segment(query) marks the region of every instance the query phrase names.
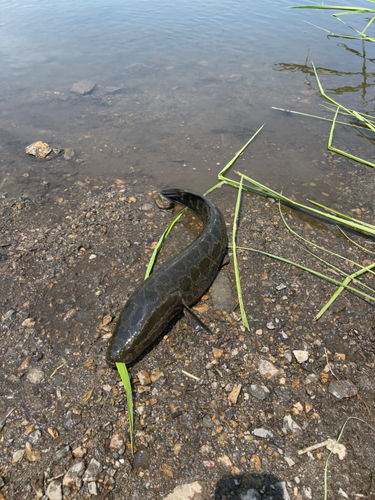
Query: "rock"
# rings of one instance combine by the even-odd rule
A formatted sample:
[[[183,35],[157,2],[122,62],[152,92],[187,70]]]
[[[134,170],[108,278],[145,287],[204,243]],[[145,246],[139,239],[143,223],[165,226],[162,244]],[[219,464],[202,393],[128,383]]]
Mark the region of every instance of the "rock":
[[[290,468],[291,467],[296,464],[295,463],[295,462],[292,458],[285,456],[284,459]]]
[[[144,370],[142,371],[137,373],[137,376],[141,385],[144,386],[149,385],[151,381],[150,378],[149,374]]]
[[[53,464],[57,465],[58,463],[70,453],[70,448],[69,446],[65,446],[56,452],[52,460]]]
[[[335,445],[336,441],[332,439],[328,439],[330,440],[327,440],[326,448],[331,451],[331,449],[333,454],[337,454],[340,460],[341,460],[345,459],[347,455],[347,451],[345,446],[344,445],[339,443]]]
[[[96,496],[98,493],[96,482],[93,481],[88,483],[88,490],[90,494]]]
[[[63,481],[63,486],[68,487],[73,487],[73,488],[78,486],[77,481],[77,479],[81,478],[85,470],[85,463],[81,461],[76,463],[73,466],[72,465],[64,476]]]
[[[148,469],[149,465],[149,455],[147,451],[145,450],[139,450],[135,453],[133,463],[133,468],[134,470],[143,469]]]
[[[30,443],[31,442],[26,442],[25,447],[26,455],[27,459],[29,462],[33,462],[39,460],[41,455],[39,451],[32,451],[32,447]]]
[[[204,500],[206,492],[203,484],[199,481],[194,481],[196,482],[184,484],[176,487],[173,491],[161,500]]]
[[[83,481],[86,482],[91,482],[96,480],[99,473],[102,469],[102,465],[96,460],[93,458],[90,463],[83,477]]]
[[[241,75],[237,74],[233,74],[228,77],[227,82],[232,83],[237,82],[241,80]]]
[[[42,369],[37,367],[32,367],[27,374],[27,378],[31,383],[35,384],[40,383],[43,379],[45,374],[44,373]]]
[[[118,432],[114,434],[113,433],[109,446],[112,450],[117,450],[121,449],[124,444],[123,433]]]
[[[308,486],[303,486],[302,491],[302,496],[305,498],[309,500],[312,500],[313,496],[312,495],[312,488]]]
[[[263,400],[267,398],[270,394],[270,390],[265,386],[256,384],[252,384],[249,388],[248,390],[252,395],[258,399]]]
[[[154,206],[153,205],[149,203],[146,203],[144,204],[139,208],[143,211],[148,211],[153,210]]]
[[[254,436],[266,439],[271,438],[274,436],[272,432],[264,428],[255,428],[252,433],[253,433]]]
[[[63,156],[65,160],[70,160],[74,157],[75,153],[73,149],[69,148],[66,148]]]
[[[15,310],[11,309],[9,310],[2,316],[2,320],[3,322],[9,319],[15,312]]]
[[[266,325],[267,329],[272,330],[276,329],[275,328],[275,326],[273,322],[271,320],[269,323],[268,321]]]
[[[29,434],[28,439],[30,442],[30,443],[34,445],[37,444],[37,443],[41,437],[41,435],[42,435],[40,430],[37,430]]]
[[[152,370],[151,375],[150,377],[152,382],[154,382],[158,380],[160,378],[164,376],[164,373],[157,368],[156,368]]]
[[[172,479],[174,476],[173,471],[170,465],[163,463],[159,468],[159,470],[163,475]]]
[[[85,448],[81,446],[76,448],[72,451],[73,457],[76,459],[83,459],[87,452],[86,448]]]
[[[227,455],[223,455],[223,456],[218,457],[218,461],[223,465],[227,467],[231,468],[233,465],[230,459]]]
[[[32,318],[28,318],[23,321],[22,326],[26,328],[33,328],[35,325],[35,320],[32,319]]]
[[[228,396],[228,399],[231,404],[236,404],[241,390],[242,385],[240,384],[237,385],[235,384],[233,389]]]
[[[271,378],[280,374],[284,372],[278,369],[270,362],[264,359],[262,359],[257,363],[257,368],[261,375],[267,378]]]
[[[222,349],[214,348],[212,349],[214,358],[217,359],[221,358],[224,352],[224,350]]]
[[[71,87],[70,92],[72,92],[77,93],[82,95],[86,95],[91,93],[96,85],[96,83],[92,81],[88,80],[82,80],[78,82],[77,82]]]
[[[309,357],[309,355],[308,351],[302,350],[293,350],[293,354],[295,357],[298,363],[301,364],[307,361]]]
[[[302,432],[302,430],[300,426],[292,419],[291,415],[286,415],[284,418],[283,422],[284,428],[286,431],[291,433],[295,435],[303,433]]]
[[[62,500],[62,496],[61,481],[59,480],[53,480],[48,486],[46,493],[47,496],[49,500]]]
[[[241,496],[241,500],[261,500],[262,497],[258,491],[254,489],[249,489],[246,493],[242,493]]]
[[[231,285],[228,276],[220,271],[210,288],[210,294],[214,304],[214,309],[221,311],[225,311],[229,313],[234,309],[236,305],[236,301],[232,291]]]
[[[17,451],[12,455],[11,464],[14,465],[20,461],[21,461],[25,453],[25,450],[23,449],[21,449]]]
[[[19,366],[17,371],[19,372],[23,372],[27,370],[30,364],[31,358],[31,356],[27,356],[22,362],[20,366]]]
[[[357,393],[355,386],[348,380],[344,380],[340,381],[337,381],[333,382],[329,385],[328,392],[334,396],[338,399],[349,398],[355,396]]]
[[[258,472],[261,470],[262,466],[261,460],[258,455],[254,454],[251,457],[250,462],[250,466],[252,467]]]
[[[52,150],[52,148],[46,143],[44,143],[40,141],[28,145],[25,149],[26,153],[40,158],[45,158]]]
[[[122,88],[123,87],[110,86],[108,86],[104,88],[105,92],[110,93],[108,94],[113,94],[121,92]]]

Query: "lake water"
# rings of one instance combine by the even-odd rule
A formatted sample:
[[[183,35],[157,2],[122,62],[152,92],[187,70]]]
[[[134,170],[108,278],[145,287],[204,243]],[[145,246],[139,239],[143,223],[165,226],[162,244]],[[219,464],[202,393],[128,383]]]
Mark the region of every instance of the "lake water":
[[[361,111],[374,112],[375,44],[330,37],[306,21],[337,33],[350,33],[327,11],[289,10],[287,6],[300,4],[289,0],[188,0],[127,0],[88,0],[84,2],[53,0],[0,0],[0,48],[1,66],[0,89],[0,184],[7,175],[35,187],[42,181],[63,188],[67,176],[120,178],[149,176],[157,185],[183,187],[203,192],[216,182],[218,172],[264,122],[265,128],[237,164],[243,172],[278,189],[325,179],[327,172],[325,156],[330,123],[272,110],[272,106],[319,115],[331,116],[320,106],[322,102],[309,60],[321,69],[321,80],[328,93],[347,106]],[[66,162],[61,156],[46,163],[24,154],[26,145],[41,140],[56,148],[74,148],[74,159]],[[358,134],[343,127],[337,130],[336,147],[344,147],[371,160],[373,143],[364,139],[358,147]],[[70,91],[73,84],[88,79],[97,85],[90,94],[83,96]],[[366,20],[359,17],[349,22],[363,28]],[[350,6],[353,2],[340,0],[329,4]],[[373,6],[364,0],[355,5]]]

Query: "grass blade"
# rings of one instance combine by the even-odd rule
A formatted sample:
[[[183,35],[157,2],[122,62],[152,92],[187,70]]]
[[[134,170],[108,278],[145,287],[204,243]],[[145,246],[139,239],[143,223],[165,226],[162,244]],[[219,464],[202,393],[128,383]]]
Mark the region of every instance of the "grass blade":
[[[116,363],[116,366],[119,373],[126,392],[129,420],[129,426],[131,446],[131,451],[132,455],[134,454],[133,431],[133,411],[132,394],[132,390],[130,381],[127,369],[125,363]]]
[[[243,304],[241,287],[239,274],[238,270],[236,250],[236,235],[238,224],[238,217],[241,200],[242,188],[243,178],[241,177],[236,206],[234,219],[233,226],[232,240],[233,258],[237,290],[243,325],[249,330],[249,326]]]

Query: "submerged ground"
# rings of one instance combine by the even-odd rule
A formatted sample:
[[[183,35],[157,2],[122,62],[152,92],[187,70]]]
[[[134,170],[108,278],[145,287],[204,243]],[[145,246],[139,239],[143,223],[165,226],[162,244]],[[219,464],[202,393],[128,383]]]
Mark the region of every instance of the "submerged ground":
[[[154,205],[151,194],[157,187],[148,178],[104,179],[67,177],[68,188],[51,190],[46,182],[37,193],[13,196],[9,180],[9,194],[1,199],[0,265],[2,280],[0,298],[1,328],[0,499],[69,498],[147,499],[178,498],[177,487],[188,484],[197,491],[195,499],[323,499],[324,465],[333,441],[348,418],[357,417],[374,426],[375,359],[374,340],[375,318],[373,305],[345,291],[319,322],[313,318],[334,290],[334,286],[303,271],[255,253],[238,252],[244,301],[250,324],[250,332],[243,328],[235,301],[235,282],[231,252],[229,264],[220,270],[221,282],[195,306],[213,333],[196,335],[184,319],[179,319],[140,361],[130,367],[134,392],[136,456],[131,457],[125,395],[118,373],[105,364],[105,351],[118,310],[142,279],[154,245],[172,217]],[[329,498],[375,498],[374,430],[357,420],[350,420],[327,468]],[[244,195],[237,243],[277,254],[325,272],[323,266],[301,250],[280,219],[277,203],[248,194]],[[344,254],[365,266],[373,259],[345,239],[334,226],[328,226],[284,207],[283,212],[291,226],[314,242]],[[366,181],[369,195],[355,215],[373,222],[374,212],[369,178],[364,170],[337,189],[337,197],[354,203],[354,191]],[[199,228],[189,217],[172,232],[160,256],[159,265],[194,239],[190,231]],[[236,192],[227,186],[209,196],[222,209],[231,238]],[[372,240],[351,235],[355,240],[371,249]],[[353,274],[355,265],[337,264]],[[325,158],[335,168],[334,157]],[[340,279],[335,270],[330,276]]]

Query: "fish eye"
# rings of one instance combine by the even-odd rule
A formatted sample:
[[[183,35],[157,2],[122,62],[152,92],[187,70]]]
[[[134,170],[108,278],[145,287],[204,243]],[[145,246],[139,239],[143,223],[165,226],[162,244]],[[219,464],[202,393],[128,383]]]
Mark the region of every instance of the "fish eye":
[[[131,353],[135,350],[134,349],[133,345],[129,345],[127,348],[127,350],[130,354]]]

